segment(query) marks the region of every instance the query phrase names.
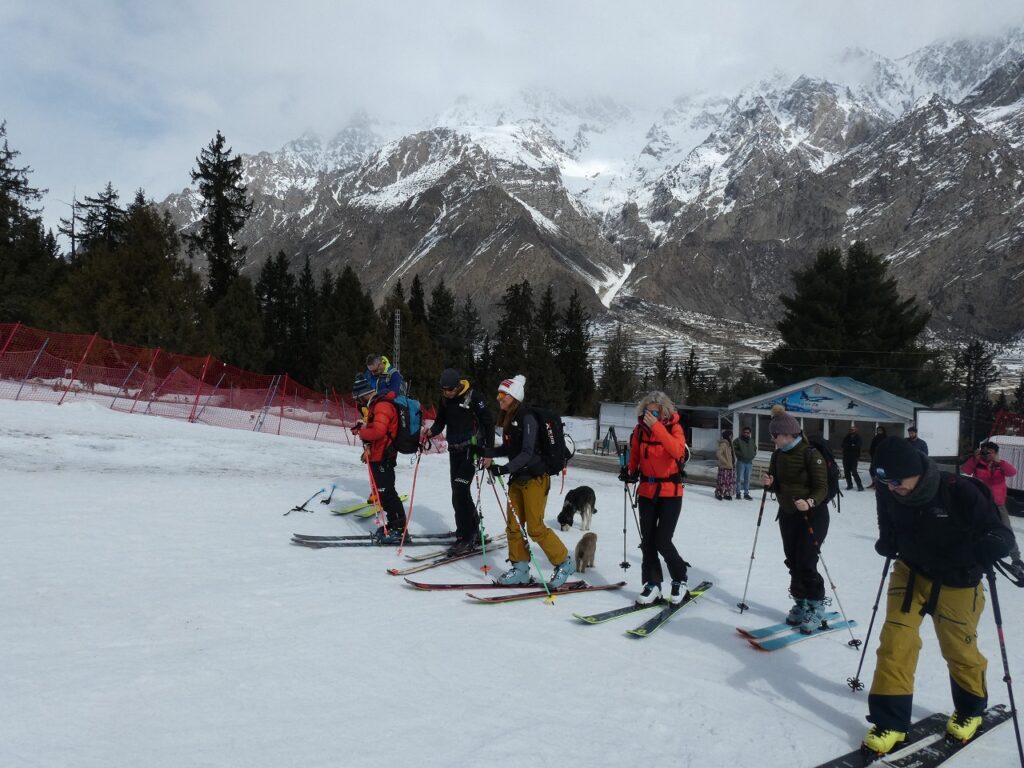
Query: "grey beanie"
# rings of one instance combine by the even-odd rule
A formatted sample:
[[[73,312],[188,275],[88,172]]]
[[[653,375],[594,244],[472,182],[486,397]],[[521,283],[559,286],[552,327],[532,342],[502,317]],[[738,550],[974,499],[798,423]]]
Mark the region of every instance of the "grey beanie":
[[[802,432],[801,427],[797,419],[787,412],[785,410],[784,406],[778,404],[773,406],[771,410],[772,416],[769,426],[769,432],[773,438],[781,434],[798,435]]]

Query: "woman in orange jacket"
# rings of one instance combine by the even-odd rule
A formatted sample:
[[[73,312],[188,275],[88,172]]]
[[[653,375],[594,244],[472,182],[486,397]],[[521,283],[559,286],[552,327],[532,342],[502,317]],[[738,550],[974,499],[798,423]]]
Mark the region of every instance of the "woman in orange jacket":
[[[631,435],[628,465],[619,476],[624,482],[637,482],[641,535],[643,591],[637,599],[637,604],[650,604],[660,599],[663,574],[659,556],[665,560],[671,579],[671,591],[667,598],[670,603],[682,602],[687,592],[687,563],[678,552],[672,540],[681,511],[683,489],[680,462],[686,450],[685,439],[674,404],[663,392],[652,392],[641,400],[637,408],[638,424]]]

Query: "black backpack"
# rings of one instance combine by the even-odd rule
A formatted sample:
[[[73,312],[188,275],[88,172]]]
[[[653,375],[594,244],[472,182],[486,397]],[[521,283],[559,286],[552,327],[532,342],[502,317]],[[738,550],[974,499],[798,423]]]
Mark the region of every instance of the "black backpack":
[[[539,427],[539,433],[537,439],[537,450],[543,462],[546,473],[551,476],[559,475],[566,469],[567,465],[573,454],[569,450],[566,444],[564,433],[564,426],[560,416],[547,408],[530,407],[530,411],[536,417]]]
[[[823,505],[835,500],[837,511],[841,511],[841,504],[840,499],[843,495],[840,489],[840,470],[830,446],[820,437],[807,437],[808,446],[805,450],[805,462],[809,476],[811,472],[811,464],[810,449],[812,448],[820,454],[825,464],[827,475],[827,493]]]

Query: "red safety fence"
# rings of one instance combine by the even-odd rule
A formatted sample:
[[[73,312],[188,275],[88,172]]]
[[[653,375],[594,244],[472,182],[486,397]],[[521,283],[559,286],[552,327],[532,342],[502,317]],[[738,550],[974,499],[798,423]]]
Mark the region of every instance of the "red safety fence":
[[[231,366],[212,356],[198,357],[175,354],[164,350],[118,344],[94,335],[51,332],[16,324],[0,324],[0,399],[48,401],[60,404],[68,400],[104,401],[113,410],[182,419],[191,422],[352,445],[358,443],[349,430],[359,417],[359,410],[351,398],[332,391],[317,392],[284,375],[258,374]],[[436,440],[433,450],[445,450],[444,443]],[[428,422],[435,414],[424,408],[424,417]]]

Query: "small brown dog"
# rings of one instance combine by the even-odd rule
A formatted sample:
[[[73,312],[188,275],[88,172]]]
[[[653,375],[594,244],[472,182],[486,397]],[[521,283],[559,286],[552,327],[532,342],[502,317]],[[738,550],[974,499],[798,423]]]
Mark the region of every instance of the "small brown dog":
[[[575,563],[576,571],[581,574],[585,573],[588,566],[593,568],[597,542],[597,533],[589,532],[584,534],[576,545],[575,550]]]

